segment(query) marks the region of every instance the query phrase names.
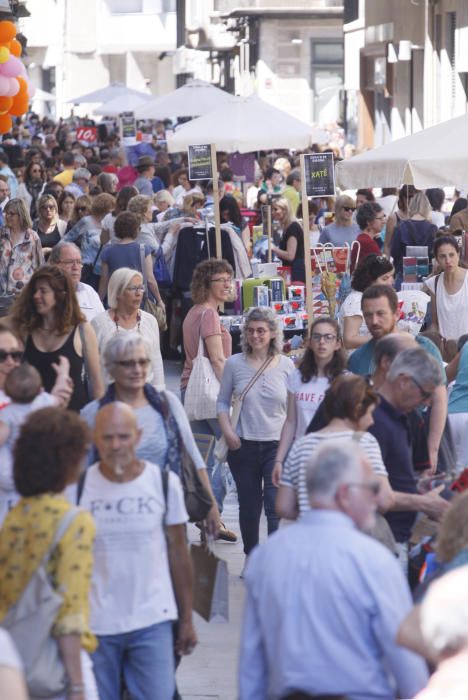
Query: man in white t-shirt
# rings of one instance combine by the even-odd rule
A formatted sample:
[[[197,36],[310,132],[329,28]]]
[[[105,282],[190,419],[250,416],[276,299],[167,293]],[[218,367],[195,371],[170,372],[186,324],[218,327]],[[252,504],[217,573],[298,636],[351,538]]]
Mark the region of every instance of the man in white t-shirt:
[[[52,250],[48,263],[56,265],[69,274],[75,287],[75,290],[80,308],[86,318],[89,322],[100,313],[104,311],[104,307],[97,293],[91,286],[80,281],[83,266],[80,249],[74,243],[63,241],[57,244]]]
[[[100,700],[117,700],[121,695],[122,676],[131,696],[137,700],[171,700],[175,690],[173,623],[178,619],[178,634],[175,647],[179,654],[190,654],[197,641],[192,622],[192,582],[191,565],[185,537],[185,524],[188,520],[181,484],[176,474],[169,472],[167,480],[167,498],[165,498],[162,471],[157,465],[137,459],[135,450],[141,435],[132,409],[124,403],[117,402],[105,405],[97,414],[94,437],[101,459],[87,470],[79,499],[80,505],[90,511],[96,522],[94,569],[90,597],[90,626],[99,639],[99,647],[93,655],[93,662]]]

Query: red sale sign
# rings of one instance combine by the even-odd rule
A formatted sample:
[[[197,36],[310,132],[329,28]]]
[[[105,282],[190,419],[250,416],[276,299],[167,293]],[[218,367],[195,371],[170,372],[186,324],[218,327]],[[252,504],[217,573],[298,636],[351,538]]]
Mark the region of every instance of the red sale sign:
[[[77,141],[84,144],[91,144],[97,142],[97,127],[77,127]]]

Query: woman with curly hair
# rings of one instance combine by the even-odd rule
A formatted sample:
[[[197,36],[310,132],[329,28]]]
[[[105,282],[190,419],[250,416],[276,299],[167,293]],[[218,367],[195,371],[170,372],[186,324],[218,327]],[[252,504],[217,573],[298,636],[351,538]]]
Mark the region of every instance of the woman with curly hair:
[[[339,325],[336,320],[329,317],[320,317],[313,322],[306,344],[306,348],[299,365],[289,376],[287,382],[288,397],[287,414],[281,433],[281,437],[276,456],[273,478],[274,485],[279,485],[279,479],[283,462],[294,440],[305,435],[307,429],[324,397],[327,390],[334,378],[342,374],[346,367],[346,355],[343,349]]]
[[[104,391],[99,365],[99,357],[95,332],[80,310],[71,278],[57,266],[45,265],[36,271],[12,308],[11,318],[12,326],[22,339],[25,347],[24,358],[39,371],[45,391],[50,392],[55,383],[55,371],[53,367],[61,356],[66,357],[70,364],[70,376],[73,382],[73,393],[68,408],[78,411],[88,400],[85,382],[83,380],[83,370],[86,366],[88,388],[92,398],[99,398]]]
[[[263,504],[270,534],[277,529],[279,521],[275,511],[276,488],[271,480],[281,432],[286,416],[288,393],[287,389],[289,377],[294,370],[293,362],[282,354],[283,335],[273,311],[268,306],[251,309],[246,317],[241,336],[242,352],[231,357],[225,363],[217,405],[218,420],[229,450],[227,460],[237,486],[239,505],[239,520],[246,557],[258,543],[260,518]],[[233,396],[239,396],[251,384],[243,399],[238,424],[233,428],[229,415]]]
[[[20,600],[26,586],[50,548],[52,552],[45,567],[52,586],[63,600],[50,633],[56,641],[64,667],[63,692],[53,696],[57,700],[62,700],[66,697],[75,700],[97,700],[98,696],[89,655],[97,648],[96,640],[89,627],[89,594],[93,563],[94,522],[90,514],[82,509],[71,515],[72,504],[63,496],[64,488],[76,481],[88,447],[89,435],[85,422],[76,415],[62,409],[49,407],[39,410],[27,418],[23,425],[14,450],[14,480],[21,499],[11,510],[4,521],[0,543],[0,625],[10,609]],[[30,669],[26,665],[25,672],[31,698],[36,697]],[[57,544],[53,546],[54,538],[65,517],[69,520]],[[16,638],[20,657],[26,650],[22,649],[21,638]]]

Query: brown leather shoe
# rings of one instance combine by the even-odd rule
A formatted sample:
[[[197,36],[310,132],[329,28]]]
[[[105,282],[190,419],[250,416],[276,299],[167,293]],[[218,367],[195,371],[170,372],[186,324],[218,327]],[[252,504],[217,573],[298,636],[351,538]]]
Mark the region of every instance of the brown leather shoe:
[[[220,523],[220,528],[216,539],[228,542],[233,543],[237,542],[237,537],[236,533],[230,530],[225,527],[224,523]]]

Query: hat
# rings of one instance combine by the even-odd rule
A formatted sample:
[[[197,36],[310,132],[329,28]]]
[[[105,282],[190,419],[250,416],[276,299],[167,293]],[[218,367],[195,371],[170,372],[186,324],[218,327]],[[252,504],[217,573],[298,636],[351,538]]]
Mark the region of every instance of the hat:
[[[139,170],[143,170],[150,166],[155,166],[155,163],[152,157],[147,155],[142,155],[144,156],[139,157],[137,164],[137,169]]]

